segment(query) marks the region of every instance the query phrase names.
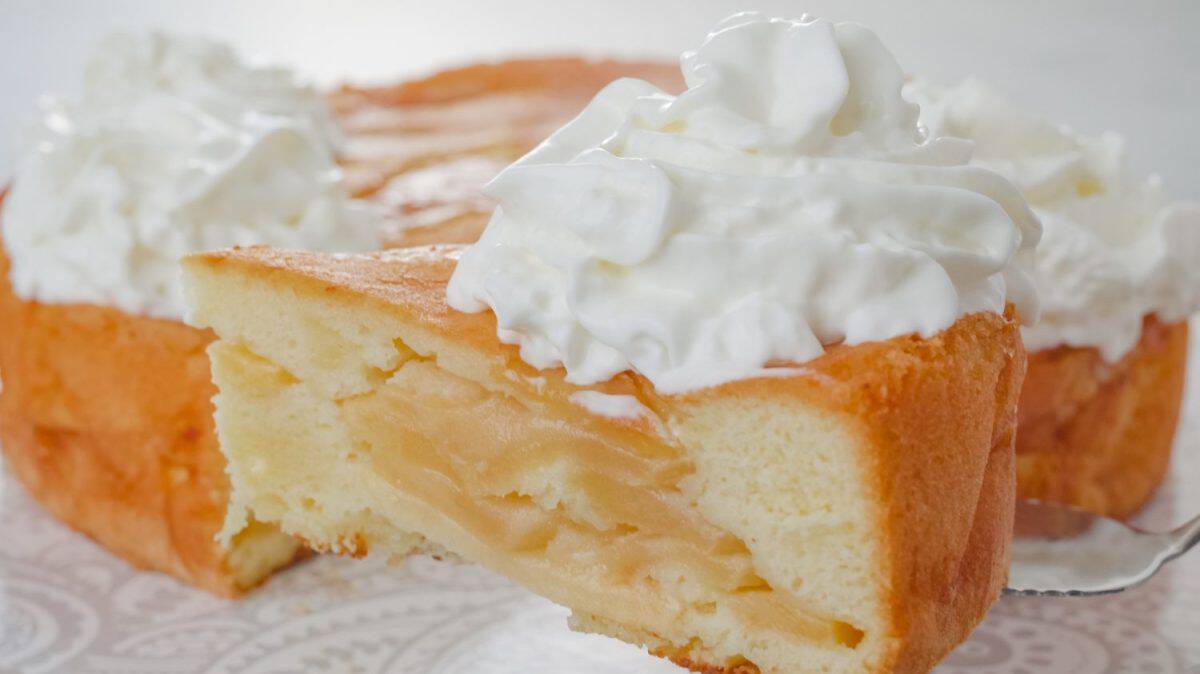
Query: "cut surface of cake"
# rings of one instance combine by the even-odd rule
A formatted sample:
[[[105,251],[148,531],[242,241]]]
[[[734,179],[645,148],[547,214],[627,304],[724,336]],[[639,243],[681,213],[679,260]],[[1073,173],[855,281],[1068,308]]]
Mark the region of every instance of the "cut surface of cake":
[[[317,548],[354,555],[444,551],[482,564],[571,609],[573,627],[618,636],[701,672],[926,672],[979,622],[1003,586],[1013,514],[1013,430],[1024,359],[1016,317],[1035,308],[1011,260],[1036,244],[1040,226],[1013,185],[994,173],[967,165],[969,145],[919,134],[916,107],[901,98],[903,72],[873,33],[855,24],[732,16],[680,60],[687,90],[676,97],[641,79],[613,81],[574,119],[488,184],[498,205],[478,244],[335,256],[258,247],[192,256],[183,263],[192,319],[220,337],[210,349],[217,397],[217,426],[233,484],[226,540],[256,519],[278,525]]]
[[[496,338],[491,314],[462,314],[446,307],[442,298],[459,249],[419,248],[343,258],[255,249],[193,258],[186,263],[195,317],[221,335],[210,351],[218,388],[218,427],[235,488],[226,536],[239,535],[247,512],[299,536],[319,550],[396,555],[439,548],[481,563],[572,609],[574,626],[646,645],[660,655],[715,671],[839,671],[925,671],[968,634],[1004,586],[1012,514],[1014,414],[1024,361],[1015,321],[992,313],[972,314],[932,339],[907,337],[831,351],[794,372],[733,382],[691,394],[661,395],[642,377],[628,373],[598,386],[580,387],[564,382],[562,370],[535,370]]]
[[[1091,138],[1018,109],[982,82],[972,79],[947,89],[919,81],[911,84],[907,93],[922,106],[922,120],[933,134],[969,138],[976,144],[972,162],[1003,174],[1019,187],[1045,226],[1037,251],[1018,262],[1027,270],[1041,300],[1041,320],[1022,329],[1030,353],[1027,379],[1022,397],[1017,445],[1018,489],[1021,497],[1061,502],[1122,519],[1133,515],[1153,496],[1167,474],[1182,399],[1187,356],[1188,316],[1200,309],[1200,204],[1170,201],[1156,176],[1137,175],[1127,158],[1123,139],[1111,132]]]
[[[214,389],[205,348],[214,335],[183,323],[174,254],[243,241],[337,250],[367,249],[399,243],[410,229],[426,240],[475,238],[490,205],[478,190],[492,175],[573,114],[608,80],[625,73],[671,84],[679,72],[650,63],[555,59],[516,61],[464,68],[388,87],[342,87],[325,97],[294,82],[289,72],[245,67],[227,50],[211,43],[154,35],[113,38],[98,52],[90,69],[89,93],[80,104],[52,104],[46,119],[72,119],[71,131],[46,123],[47,151],[18,168],[15,208],[3,211],[6,238],[0,255],[0,363],[5,385],[0,397],[0,435],[8,468],[51,514],[138,567],[158,570],[222,596],[238,595],[293,559],[301,548],[293,538],[264,525],[254,525],[224,547],[214,539],[225,516],[229,487],[212,422]],[[179,169],[184,157],[212,159],[238,144],[214,129],[210,147],[164,121],[187,127],[196,120],[185,103],[201,91],[202,105],[221,100],[226,106],[214,117],[250,139],[237,162],[221,155],[211,166],[234,167],[184,206],[170,190],[197,183]],[[367,200],[387,218],[365,218],[361,201],[349,220],[341,193]],[[254,232],[251,222],[291,219],[301,231]],[[325,180],[335,167],[328,136],[343,136],[336,159],[345,175],[344,186]],[[267,132],[230,113],[253,111],[272,126]],[[300,188],[287,192],[288,181],[271,182],[275,175],[289,175]],[[294,142],[302,151],[282,152],[277,141]],[[154,213],[155,203],[174,203],[176,210]],[[467,193],[480,195],[465,203],[456,199]]]

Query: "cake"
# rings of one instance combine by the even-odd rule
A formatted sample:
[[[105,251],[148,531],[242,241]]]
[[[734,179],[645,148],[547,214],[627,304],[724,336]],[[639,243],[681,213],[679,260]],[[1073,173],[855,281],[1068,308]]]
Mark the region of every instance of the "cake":
[[[412,230],[429,237],[453,237],[475,214],[459,206],[455,223],[437,197],[466,180],[474,192],[490,175],[463,173],[464,166],[507,162],[530,148],[547,124],[564,122],[616,73],[634,73],[670,84],[655,64],[559,59],[517,61],[465,68],[390,87],[342,87],[329,94],[329,103],[282,71],[247,68],[227,50],[207,42],[148,36],[113,38],[88,67],[88,96],[76,107],[56,103],[48,109],[44,139],[54,149],[41,158],[36,148],[17,170],[17,208],[3,210],[5,243],[0,249],[0,355],[0,436],[8,469],[51,514],[139,568],[157,570],[214,593],[232,597],[252,587],[301,552],[295,540],[270,526],[253,525],[226,546],[215,542],[228,502],[228,481],[212,423],[210,366],[205,351],[213,333],[184,324],[174,256],[196,249],[256,241],[335,250],[370,249],[402,241],[408,224],[420,225],[425,211],[437,211],[439,226]],[[150,172],[179,177],[172,160],[222,149],[190,147],[195,136],[176,137],[162,122],[165,109],[207,87],[223,95],[232,111],[266,111],[278,118],[271,130],[250,129],[249,156],[221,208],[157,216],[186,234],[164,227],[144,244],[164,249],[158,255],[118,254],[112,242],[130,236],[120,214],[154,201],[135,192],[140,185],[170,198],[171,191]],[[273,187],[265,176],[287,166],[315,168],[293,192],[282,186],[278,203],[306,208],[312,230],[307,237],[219,226],[232,217],[276,216],[268,210],[251,213],[237,198]],[[144,156],[115,155],[132,165],[114,183],[135,195],[121,207],[97,148],[112,138],[152,139]],[[302,154],[281,154],[269,144],[282,136],[297,141]],[[340,149],[346,179],[336,177],[327,145]],[[111,194],[111,209],[86,201],[96,194]],[[9,257],[24,265],[14,289]],[[82,209],[65,219],[51,220],[67,209]],[[246,122],[234,116],[226,121],[234,129]],[[122,119],[139,115],[136,128]],[[373,204],[344,199],[344,192]],[[62,119],[78,126],[63,132]]]
[[[361,255],[332,255],[253,247],[190,256],[183,263],[191,320],[219,335],[211,347],[221,451],[227,456],[233,492],[222,539],[231,542],[256,520],[278,525],[319,551],[393,556],[424,552],[480,563],[571,609],[571,626],[624,639],[699,672],[927,672],[979,623],[1005,583],[1013,516],[1016,404],[1025,366],[1017,316],[1037,312],[1013,258],[1036,244],[1040,226],[1010,182],[968,164],[961,141],[920,138],[916,108],[899,96],[904,74],[874,34],[858,25],[732,16],[680,60],[688,89],[677,98],[644,81],[624,79],[607,86],[582,113],[488,184],[498,205],[478,244],[406,248]]]
[[[1200,258],[1200,205],[1169,202],[1156,177],[1142,177],[1130,169],[1121,138],[1111,133],[1092,138],[1022,112],[977,79],[944,89],[919,80],[910,85],[908,94],[922,104],[922,120],[932,133],[968,138],[975,143],[973,162],[1003,174],[1018,185],[1046,227],[1037,251],[1023,261],[1042,301],[1039,323],[1022,329],[1029,352],[1028,372],[1021,400],[1017,446],[1018,493],[1022,497],[1060,502],[1118,518],[1131,517],[1152,497],[1167,473],[1183,393],[1188,337],[1187,317],[1200,307],[1200,275],[1194,261]]]
[[[459,248],[397,249],[361,258],[335,258],[257,248],[195,257],[187,262],[197,319],[212,323],[221,337],[210,349],[218,395],[218,427],[235,483],[228,535],[239,536],[245,511],[297,535],[317,549],[358,556],[447,550],[508,576],[574,611],[573,626],[623,638],[683,664],[730,672],[753,671],[743,657],[767,672],[794,671],[783,664],[810,665],[810,671],[924,671],[959,642],[982,617],[1005,583],[1012,512],[1014,415],[1024,360],[1015,321],[995,314],[973,314],[932,339],[901,338],[829,351],[794,376],[741,380],[688,395],[659,395],[645,378],[628,372],[598,387],[572,387],[559,371],[536,370],[496,339],[494,317],[454,312],[441,300]],[[594,413],[582,403],[611,400],[630,412],[616,416]],[[798,632],[802,646],[771,634],[772,623]]]

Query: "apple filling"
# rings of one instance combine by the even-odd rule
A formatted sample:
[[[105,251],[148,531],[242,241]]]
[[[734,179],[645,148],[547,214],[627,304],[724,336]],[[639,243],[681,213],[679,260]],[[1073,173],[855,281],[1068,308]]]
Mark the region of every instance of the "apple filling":
[[[682,448],[666,432],[656,435],[634,430],[568,403],[492,390],[449,372],[398,344],[403,356],[394,371],[371,373],[369,390],[328,402],[343,446],[338,460],[356,467],[387,488],[408,515],[395,526],[414,531],[464,557],[484,564],[559,602],[627,624],[668,624],[676,617],[719,624],[730,619],[758,630],[829,647],[856,647],[864,633],[849,623],[815,613],[759,576],[746,543],[706,520],[679,486],[694,469]],[[254,371],[259,395],[289,396],[288,389],[309,386],[241,346],[222,344],[213,353],[220,366]],[[370,533],[340,531],[339,538],[374,545]],[[318,495],[299,504],[308,511],[328,506]]]

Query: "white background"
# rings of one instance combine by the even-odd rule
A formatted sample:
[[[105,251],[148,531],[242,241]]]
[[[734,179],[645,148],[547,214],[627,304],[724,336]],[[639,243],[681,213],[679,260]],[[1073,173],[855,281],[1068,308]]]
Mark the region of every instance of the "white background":
[[[1111,0],[911,0],[761,0],[745,2],[722,0],[613,0],[405,1],[205,0],[186,2],[139,0],[0,0],[0,176],[8,175],[20,144],[20,130],[33,116],[36,96],[43,91],[70,93],[77,89],[81,64],[94,43],[111,30],[156,27],[215,36],[230,41],[247,54],[291,64],[323,84],[341,80],[386,81],[448,65],[509,54],[572,53],[674,56],[700,39],[708,27],[728,13],[749,8],[790,16],[808,12],[835,19],[860,21],[874,28],[908,71],[949,83],[971,74],[980,75],[1030,109],[1090,133],[1114,128],[1127,136],[1136,168],[1158,171],[1175,196],[1200,199],[1200,0],[1134,2]]]

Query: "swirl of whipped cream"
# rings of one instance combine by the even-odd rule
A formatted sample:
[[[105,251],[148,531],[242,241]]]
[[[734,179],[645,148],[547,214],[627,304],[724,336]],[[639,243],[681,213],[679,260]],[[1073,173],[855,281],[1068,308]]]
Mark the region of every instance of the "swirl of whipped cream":
[[[76,104],[47,99],[36,137],[17,168],[17,176],[2,208],[3,241],[11,262],[10,277],[15,293],[26,299],[50,303],[84,303],[114,306],[129,312],[180,320],[186,311],[177,259],[190,252],[249,244],[336,251],[368,250],[377,247],[378,218],[371,208],[348,198],[333,156],[339,133],[324,98],[283,69],[253,68],[241,63],[229,48],[208,41],[152,35],[137,37],[118,35],[107,40],[86,67],[83,98]]]
[[[943,88],[919,80],[907,86],[905,95],[921,105],[921,121],[932,133],[967,138],[976,143],[972,163],[1003,174],[1019,187],[1044,225],[1044,233],[1035,253],[1019,260],[1038,289],[1042,310],[1038,324],[1023,328],[1024,341],[1031,350],[1063,345],[1098,348],[1104,359],[1115,362],[1131,350],[1141,337],[1143,317],[1151,313],[1168,322],[1180,321],[1200,307],[1200,204],[1168,202],[1157,176],[1139,177],[1129,169],[1122,138],[1111,132],[1092,138],[1021,112],[979,80],[970,79],[955,87]]]
[[[500,204],[480,241],[463,255],[447,289],[447,302],[468,313],[494,309],[501,341],[519,344],[522,358],[539,369],[563,365],[571,382],[589,385],[632,367],[665,392],[678,392],[768,373],[771,365],[811,360],[835,342],[853,344],[911,333],[930,336],[971,311],[1003,312],[1007,301],[1016,301],[1023,315],[1035,314],[1035,301],[1009,263],[1015,254],[1035,245],[1041,228],[1014,186],[993,172],[968,165],[970,143],[944,138],[925,141],[917,127],[918,109],[901,97],[903,71],[873,33],[859,25],[738,14],[721,23],[699,48],[680,58],[688,90],[676,98],[641,80],[618,80],[604,89],[580,115],[496,178],[486,189]]]

